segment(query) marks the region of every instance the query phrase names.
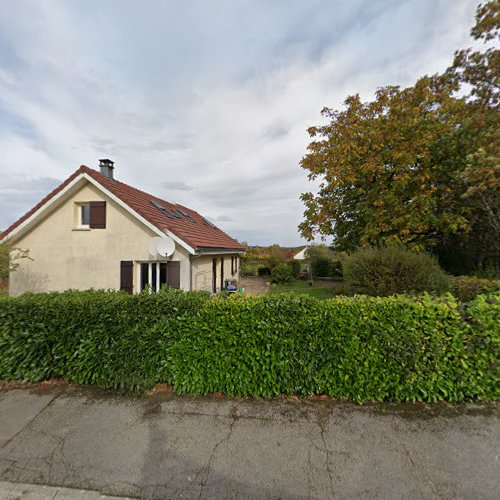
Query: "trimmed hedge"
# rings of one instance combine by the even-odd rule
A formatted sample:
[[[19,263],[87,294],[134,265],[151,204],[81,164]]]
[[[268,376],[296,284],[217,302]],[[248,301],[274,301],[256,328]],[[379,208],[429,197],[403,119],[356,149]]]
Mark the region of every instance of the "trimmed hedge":
[[[80,384],[96,384],[108,387],[127,389],[148,388],[160,381],[171,379],[171,373],[162,363],[170,346],[180,338],[179,319],[196,313],[208,299],[209,294],[202,292],[184,292],[174,289],[154,294],[130,295],[122,292],[98,291],[53,293],[45,294],[26,294],[16,298],[0,298],[0,379],[22,379],[35,382],[50,378],[61,378]]]
[[[469,399],[500,400],[498,365],[500,350],[500,294],[478,297],[470,304],[460,306],[450,294],[437,299],[427,295],[416,297],[339,297],[323,301],[291,294],[217,297],[211,299],[203,293],[166,290],[156,295],[129,295],[113,292],[69,292],[58,294],[27,295],[17,298],[0,298],[0,379],[24,379],[34,381],[59,376],[73,382],[123,388],[148,388],[159,382],[172,383],[177,393],[202,394],[220,392],[233,396],[273,396],[281,394],[327,394],[334,397],[353,400],[429,401],[442,400],[457,402]]]

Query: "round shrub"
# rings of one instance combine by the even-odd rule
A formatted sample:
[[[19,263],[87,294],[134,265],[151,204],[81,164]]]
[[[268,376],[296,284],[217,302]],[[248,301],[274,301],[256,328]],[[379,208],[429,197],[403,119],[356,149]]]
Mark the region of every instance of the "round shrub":
[[[272,282],[278,284],[285,284],[289,283],[294,280],[291,267],[287,264],[280,264],[272,270]]]
[[[395,245],[382,248],[374,248],[370,247],[359,249],[347,257],[343,262],[343,272],[347,287],[351,293],[358,293],[376,296],[387,296],[399,293],[417,293],[426,292],[443,293],[451,290],[451,279],[439,266],[436,260],[431,255],[424,253],[417,253],[409,250],[402,246]]]

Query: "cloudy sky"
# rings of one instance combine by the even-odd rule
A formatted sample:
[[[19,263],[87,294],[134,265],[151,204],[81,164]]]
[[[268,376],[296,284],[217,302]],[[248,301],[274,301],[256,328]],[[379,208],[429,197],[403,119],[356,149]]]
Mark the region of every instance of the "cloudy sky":
[[[303,220],[300,193],[314,189],[299,164],[308,143],[307,127],[321,122],[321,107],[339,107],[348,94],[359,93],[368,100],[376,88],[388,84],[409,85],[419,76],[440,71],[450,63],[454,49],[468,45],[476,0],[221,0],[159,1],[91,0],[39,1],[0,0],[0,229],[4,229],[83,163],[94,168],[101,157],[114,159],[116,178],[173,202],[182,203],[202,213],[239,240],[255,244],[296,245],[302,243],[296,227]]]

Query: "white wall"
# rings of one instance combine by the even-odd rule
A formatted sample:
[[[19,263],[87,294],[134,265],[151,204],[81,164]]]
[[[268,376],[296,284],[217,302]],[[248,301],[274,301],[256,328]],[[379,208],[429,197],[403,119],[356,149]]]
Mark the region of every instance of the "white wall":
[[[240,259],[238,256],[238,266],[235,273],[231,273],[231,254],[222,255],[212,255],[192,256],[193,275],[193,290],[205,290],[212,291],[213,263],[213,258],[216,258],[217,263],[216,276],[216,285],[217,291],[220,291],[221,279],[221,257],[224,257],[224,279],[237,279],[239,282],[239,267]],[[233,253],[233,257],[237,255]]]
[[[90,183],[85,185],[23,237],[14,243],[16,247],[29,250],[32,260],[24,259],[19,262],[20,268],[11,274],[9,287],[11,295],[17,295],[26,291],[40,292],[45,291],[60,291],[72,288],[77,289],[120,289],[120,260],[147,261],[151,259],[147,247],[149,240],[157,235],[110,199]],[[91,201],[106,201],[106,229],[76,230],[76,214],[75,204]],[[187,251],[176,244],[176,251],[170,260],[181,261],[181,288],[188,290],[190,286],[189,258]],[[134,273],[134,289],[138,290],[137,273]]]

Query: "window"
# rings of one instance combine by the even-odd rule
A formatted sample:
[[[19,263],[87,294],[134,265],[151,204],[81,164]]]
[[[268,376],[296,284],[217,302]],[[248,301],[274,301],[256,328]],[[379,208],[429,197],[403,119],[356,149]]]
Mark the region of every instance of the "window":
[[[79,202],[75,203],[75,229],[106,229],[106,201],[91,201],[82,203]]]
[[[145,262],[140,264],[140,291],[148,289],[152,292],[158,292],[164,284],[174,288],[180,288],[180,262],[176,261],[170,261],[168,262]]]
[[[83,227],[90,227],[90,204],[83,204],[81,205],[80,206],[80,223],[79,225]]]
[[[231,256],[231,271],[232,275],[235,275],[238,271],[238,257],[237,255],[235,256]]]

